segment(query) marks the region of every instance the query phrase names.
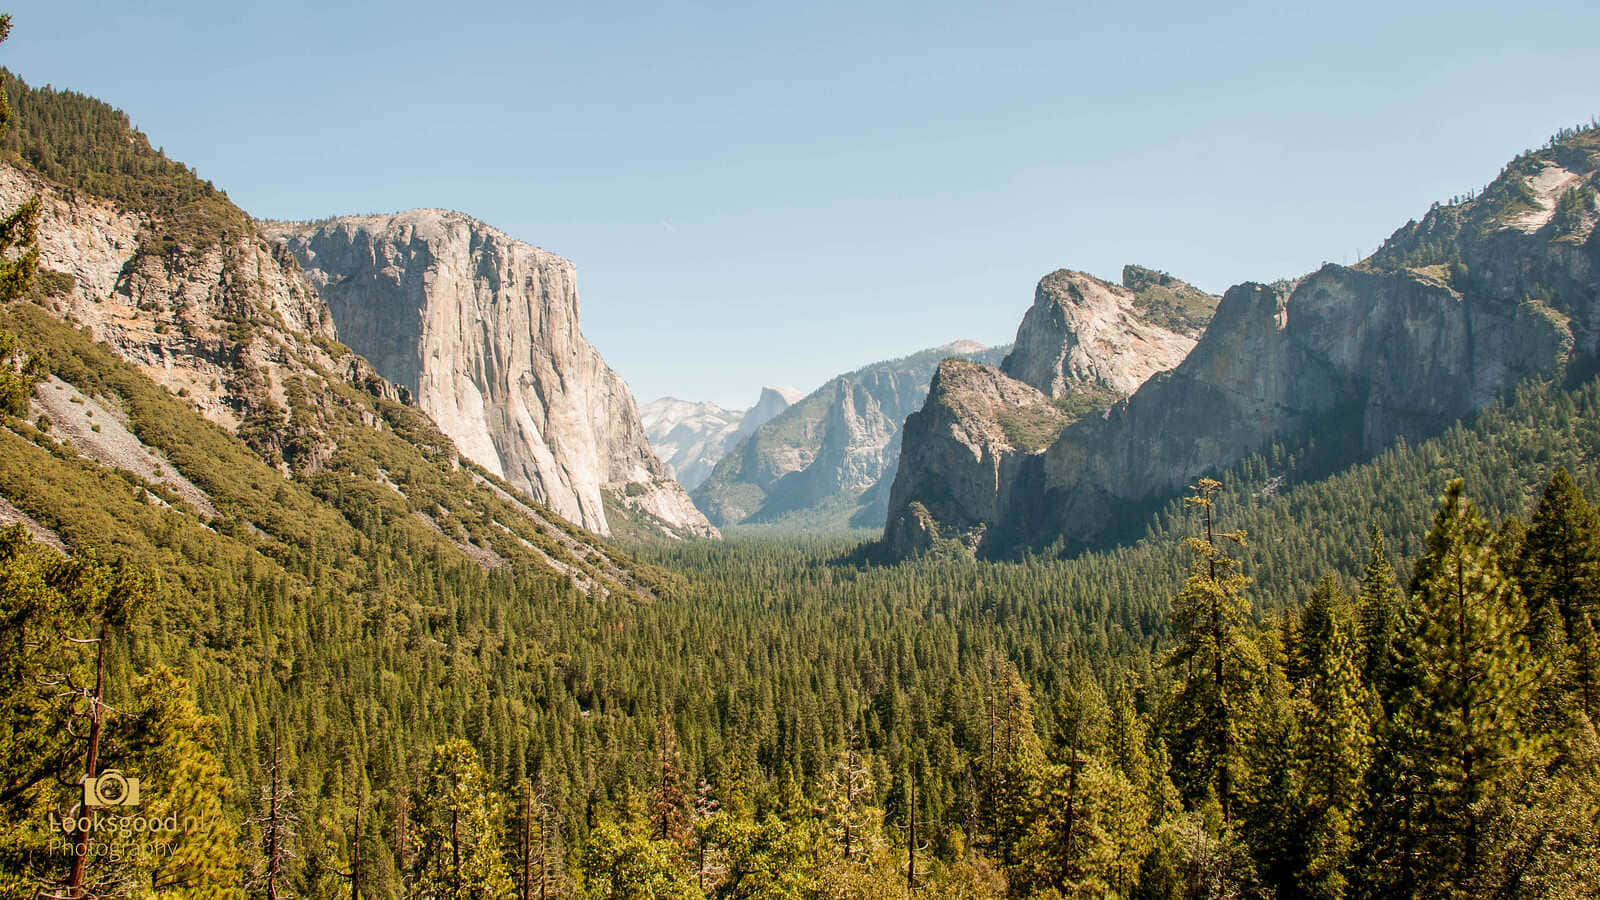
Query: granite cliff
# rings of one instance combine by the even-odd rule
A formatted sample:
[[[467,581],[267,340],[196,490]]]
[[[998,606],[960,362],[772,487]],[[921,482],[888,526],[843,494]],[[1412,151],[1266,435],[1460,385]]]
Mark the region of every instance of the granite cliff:
[[[998,368],[954,359],[939,364],[926,404],[906,420],[899,467],[889,492],[886,543],[895,554],[907,555],[929,547],[942,535],[980,553],[1011,545],[1034,530],[1042,514],[1042,453],[1071,422],[1100,415],[1160,371],[1178,364],[1192,348],[1216,306],[1217,298],[1163,272],[1126,265],[1120,285],[1080,272],[1061,269],[1042,278],[1010,352]]]
[[[1437,433],[1531,378],[1568,379],[1593,373],[1600,344],[1600,241],[1594,232],[1600,200],[1600,130],[1575,131],[1511,162],[1487,188],[1466,200],[1433,207],[1423,218],[1400,227],[1373,256],[1354,266],[1328,265],[1294,282],[1240,284],[1227,291],[1199,342],[1176,368],[1152,376],[1126,399],[1065,426],[1047,448],[1008,470],[1029,484],[1028,505],[989,502],[1019,493],[1007,484],[945,503],[927,487],[943,479],[971,479],[966,459],[996,455],[976,434],[972,402],[929,404],[927,428],[908,421],[906,450],[886,536],[889,550],[904,556],[951,537],[992,556],[1060,541],[1068,548],[1100,545],[1132,535],[1146,514],[1202,475],[1214,474],[1274,445],[1311,457],[1307,478],[1367,457],[1403,438],[1411,442]]]
[[[393,215],[338,218],[315,223],[267,223],[264,230],[302,266],[327,303],[342,340],[374,363],[379,373],[407,389],[470,459],[576,523],[600,534],[611,533],[610,513],[640,514],[649,525],[671,534],[714,537],[717,533],[651,450],[629,388],[580,333],[575,266],[570,261],[520,241],[461,213],[423,208]]]
[[[378,561],[373,542],[450,567],[518,568],[596,597],[650,592],[623,556],[470,462],[413,402],[408,389],[382,378],[370,363],[338,340],[333,314],[294,260],[218,189],[151,146],[122,113],[81,94],[30,87],[9,76],[3,86],[15,116],[0,171],[0,209],[12,210],[37,197],[37,272],[23,298],[0,305],[0,326],[45,373],[24,414],[0,426],[0,522],[17,521],[57,549],[102,548],[118,559],[131,550],[168,563],[179,558],[235,575],[276,570],[283,586],[297,581],[279,565],[354,572]],[[363,576],[339,585],[360,595],[359,583],[383,591]]]

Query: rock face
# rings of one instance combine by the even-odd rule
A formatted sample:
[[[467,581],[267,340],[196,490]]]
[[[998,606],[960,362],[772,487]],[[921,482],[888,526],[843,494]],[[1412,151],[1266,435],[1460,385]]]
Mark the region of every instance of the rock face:
[[[899,556],[930,550],[941,538],[953,540],[971,551],[983,553],[1010,546],[1033,532],[1043,518],[1044,451],[1072,421],[1099,414],[1159,372],[1182,361],[1216,306],[1217,298],[1166,274],[1137,266],[1126,266],[1119,286],[1083,273],[1061,269],[1041,279],[1012,349],[999,368],[952,359],[940,364],[925,406],[907,419],[899,467],[889,495],[885,542]]]
[[[1061,539],[1068,547],[1100,545],[1126,534],[1138,519],[1203,475],[1218,472],[1277,442],[1289,447],[1315,447],[1327,467],[1347,466],[1401,439],[1425,439],[1531,377],[1558,378],[1593,372],[1600,346],[1600,243],[1594,227],[1600,211],[1600,131],[1589,129],[1517,159],[1478,198],[1434,209],[1398,230],[1371,258],[1353,267],[1329,265],[1294,283],[1240,284],[1227,292],[1199,343],[1177,368],[1153,376],[1124,402],[1067,426],[1040,458],[1041,472],[1021,467],[1042,500],[1038,507],[997,509],[986,530],[1008,535],[979,549],[996,555]],[[982,502],[939,516],[909,485],[895,514],[905,521],[889,545],[904,552],[969,527]],[[905,457],[930,460],[918,483],[934,481],[950,455],[921,447]]]
[[[1123,285],[1113,285],[1087,274],[1062,269],[1044,277],[1037,286],[1034,303],[1019,326],[1014,349],[1001,365],[1006,373],[1054,397],[1065,396],[1075,384],[1093,383],[1123,395],[1130,394],[1156,372],[1174,368],[1193,347],[1218,299],[1167,275],[1137,266],[1126,266]],[[1164,316],[1152,308],[1155,290],[1189,301],[1198,313],[1193,317]]]
[[[579,331],[575,267],[570,261],[512,238],[463,214],[426,208],[393,215],[343,218],[312,224],[272,223],[264,229],[298,261],[326,300],[343,341],[374,363],[380,375],[407,388],[467,457],[592,532],[610,534],[605,501],[645,514],[671,531],[709,537],[717,534],[651,451],[631,393]]]
[[[744,412],[730,438],[730,445],[738,442],[761,426],[775,418],[804,397],[804,393],[795,388],[786,386],[765,386],[762,390],[756,404]]]
[[[778,525],[802,530],[819,531],[880,527],[887,506],[888,490],[898,461],[901,427],[906,416],[921,405],[936,366],[945,357],[963,356],[994,361],[1003,353],[969,341],[962,341],[838,376],[738,441],[694,494],[696,503],[714,523]]]
[[[0,208],[13,209],[31,196],[39,196],[41,208],[38,237],[40,273],[36,286],[47,308],[85,328],[167,390],[188,399],[211,421],[246,438],[256,449],[286,468],[292,465],[314,468],[325,450],[312,439],[293,441],[286,391],[292,381],[321,378],[299,361],[337,373],[357,361],[333,356],[334,323],[325,305],[289,261],[240,212],[230,228],[184,244],[159,238],[166,225],[83,192],[67,192],[29,171],[0,163]]]
[[[895,555],[904,556],[933,548],[942,526],[953,537],[974,553],[1002,536],[988,532],[988,523],[1022,523],[1029,520],[1030,488],[1037,486],[1041,457],[1029,450],[1018,426],[1031,425],[1053,435],[1065,423],[1067,414],[1042,392],[990,366],[961,359],[947,359],[938,364],[924,408],[906,420],[898,471],[892,486],[888,508],[897,511],[886,532],[886,541]]]
[[[725,409],[711,402],[695,403],[665,396],[641,408],[641,417],[652,447],[668,469],[686,489],[692,491],[708,477],[716,463],[735,445],[758,427],[775,417],[803,396],[797,389],[786,387],[764,387],[756,405],[741,413]]]

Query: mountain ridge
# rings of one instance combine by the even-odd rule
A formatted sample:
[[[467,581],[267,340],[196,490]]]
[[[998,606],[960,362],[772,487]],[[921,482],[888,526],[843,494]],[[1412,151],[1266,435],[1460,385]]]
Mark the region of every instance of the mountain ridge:
[[[420,407],[429,412],[472,460],[592,531],[609,534],[607,506],[637,510],[672,534],[705,537],[718,536],[652,452],[630,391],[580,331],[576,266],[569,260],[515,238],[462,212],[418,208],[386,216],[335,217],[307,225],[268,224],[263,231],[294,257],[326,300],[346,342],[372,361],[380,373],[411,388]]]
[[[929,471],[908,473],[886,533],[886,547],[895,556],[922,552],[936,539],[954,537],[979,553],[1004,556],[1059,540],[1068,548],[1096,547],[1134,532],[1138,515],[1161,504],[1196,479],[1279,443],[1292,450],[1314,447],[1325,472],[1362,460],[1400,439],[1414,441],[1437,433],[1529,378],[1564,379],[1593,369],[1600,335],[1600,247],[1595,235],[1600,212],[1600,130],[1588,127],[1512,160],[1483,192],[1459,203],[1433,206],[1424,217],[1401,226],[1371,257],[1351,267],[1329,264],[1299,279],[1266,284],[1247,282],[1228,289],[1195,348],[1174,369],[1154,375],[1126,399],[1065,426],[1051,444],[1013,467],[1036,486],[1037,503],[996,512],[985,500],[943,505],[944,522],[931,512],[944,498],[919,503],[917,484],[931,484],[960,457],[955,450],[920,446],[913,458],[929,460]],[[948,433],[916,432],[932,443],[948,440]],[[967,418],[967,433],[985,433],[985,425]],[[949,407],[929,415],[962,417],[962,409]]]
[[[939,359],[963,353],[997,360],[1006,348],[987,348],[973,341],[957,341],[900,357],[863,366],[834,377],[755,430],[727,452],[693,495],[697,505],[719,527],[741,524],[807,531],[837,531],[881,527],[889,484],[898,460],[900,431],[905,416],[920,403]]]

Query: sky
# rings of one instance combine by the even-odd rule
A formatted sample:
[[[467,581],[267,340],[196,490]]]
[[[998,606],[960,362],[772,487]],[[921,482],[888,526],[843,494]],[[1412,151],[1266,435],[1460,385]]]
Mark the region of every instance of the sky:
[[[958,339],[1009,342],[1042,274],[1069,267],[1116,281],[1125,262],[1163,269],[1214,292],[1356,260],[1433,202],[1483,186],[1512,156],[1600,113],[1600,3],[1257,4],[891,3],[650,4],[605,3],[279,3],[11,1],[15,28],[0,61],[29,82],[88,92],[125,110],[157,147],[194,168],[256,217],[295,219],[429,207],[456,208],[577,263],[584,332],[644,403],[664,394],[746,408],[766,383],[813,389],[835,374]]]

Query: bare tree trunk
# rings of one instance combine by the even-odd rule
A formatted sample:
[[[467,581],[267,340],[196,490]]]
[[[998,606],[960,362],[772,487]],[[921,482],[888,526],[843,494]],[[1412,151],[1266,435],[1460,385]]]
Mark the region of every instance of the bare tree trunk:
[[[89,802],[89,784],[97,775],[98,757],[103,715],[102,710],[106,633],[105,626],[102,621],[97,638],[96,678],[94,691],[91,701],[91,725],[86,759],[83,800],[80,806],[81,817],[88,825],[79,830],[77,846],[69,878],[69,895],[75,898],[83,896],[83,883],[88,850],[94,823],[94,818]]]

